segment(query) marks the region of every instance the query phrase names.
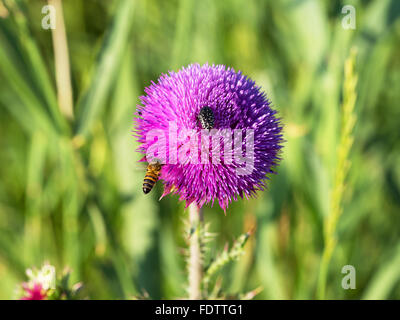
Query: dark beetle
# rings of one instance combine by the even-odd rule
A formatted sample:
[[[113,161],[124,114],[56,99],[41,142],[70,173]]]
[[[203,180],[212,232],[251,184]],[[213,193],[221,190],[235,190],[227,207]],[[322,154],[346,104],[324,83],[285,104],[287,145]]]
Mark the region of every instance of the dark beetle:
[[[207,106],[203,106],[205,107],[202,107],[197,117],[197,118],[200,122],[201,125],[203,129],[207,129],[209,130],[213,128],[214,128],[215,118],[213,110],[209,107]]]

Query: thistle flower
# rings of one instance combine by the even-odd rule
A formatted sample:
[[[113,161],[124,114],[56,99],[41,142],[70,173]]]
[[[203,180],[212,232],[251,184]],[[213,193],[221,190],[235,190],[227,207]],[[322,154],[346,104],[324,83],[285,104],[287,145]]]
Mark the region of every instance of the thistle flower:
[[[24,282],[18,286],[16,293],[17,297],[22,300],[50,300],[73,299],[77,299],[78,295],[82,288],[82,283],[77,283],[71,287],[69,283],[69,279],[71,271],[69,268],[65,268],[62,274],[61,278],[57,279],[55,267],[47,263],[45,263],[40,269],[34,268],[27,269],[26,274],[28,278],[28,281]]]
[[[21,300],[43,300],[48,298],[54,290],[56,281],[55,267],[45,262],[41,269],[34,268],[25,270],[28,277],[28,282],[22,283],[20,292]]]
[[[146,95],[140,98],[142,105],[137,106],[137,115],[135,119],[135,135],[140,144],[138,151],[146,155],[141,161],[149,161],[156,158],[163,164],[160,176],[165,185],[164,196],[170,193],[179,194],[179,200],[186,200],[186,207],[193,202],[199,207],[217,200],[224,211],[232,200],[237,200],[238,196],[247,198],[255,196],[256,191],[265,189],[268,174],[274,173],[274,167],[278,164],[282,140],[280,120],[276,116],[276,111],[271,108],[269,101],[259,87],[250,79],[241,73],[221,65],[214,66],[193,64],[176,72],[161,75],[157,84],[153,82],[145,90]],[[214,113],[213,120],[206,129],[203,122],[199,120],[200,110],[206,107]]]
[[[43,289],[42,285],[39,283],[23,283],[22,285],[23,293],[22,298],[21,296],[20,300],[43,300],[47,299],[47,290]]]

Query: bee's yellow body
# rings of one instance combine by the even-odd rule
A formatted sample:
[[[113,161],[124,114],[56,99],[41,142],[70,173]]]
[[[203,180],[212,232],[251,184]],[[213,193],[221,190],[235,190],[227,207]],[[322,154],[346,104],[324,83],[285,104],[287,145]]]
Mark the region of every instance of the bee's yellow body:
[[[157,181],[161,170],[161,164],[157,161],[155,161],[148,164],[146,174],[144,178],[143,185],[143,190],[144,194],[148,194],[153,188]]]

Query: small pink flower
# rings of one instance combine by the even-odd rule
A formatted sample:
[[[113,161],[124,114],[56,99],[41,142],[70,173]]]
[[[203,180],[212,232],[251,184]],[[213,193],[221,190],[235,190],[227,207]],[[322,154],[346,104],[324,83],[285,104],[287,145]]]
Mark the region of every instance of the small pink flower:
[[[39,283],[24,283],[23,282],[22,287],[24,291],[24,295],[19,299],[22,300],[45,300],[47,297],[47,290],[44,290],[41,284]]]

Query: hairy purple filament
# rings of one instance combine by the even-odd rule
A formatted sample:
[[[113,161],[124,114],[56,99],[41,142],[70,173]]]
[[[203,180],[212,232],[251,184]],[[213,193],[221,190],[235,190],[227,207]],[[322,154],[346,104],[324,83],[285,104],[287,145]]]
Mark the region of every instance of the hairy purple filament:
[[[135,135],[140,144],[138,151],[148,156],[155,153],[162,158],[163,167],[159,176],[165,185],[164,195],[171,193],[179,194],[180,200],[186,200],[186,206],[193,202],[200,207],[217,199],[221,207],[225,212],[229,203],[233,200],[255,196],[256,191],[265,189],[268,174],[275,173],[274,168],[279,162],[279,152],[282,147],[282,126],[265,95],[253,81],[242,74],[222,65],[214,66],[193,64],[176,72],[161,75],[157,84],[153,82],[145,90],[146,95],[140,97],[142,105],[138,106],[135,121]],[[212,110],[214,117],[213,129],[204,130],[198,119],[200,111],[206,106]],[[241,157],[246,160],[250,159],[253,163],[251,170],[240,170],[243,166],[243,161],[238,161]],[[221,145],[218,137],[212,144],[212,136],[216,134],[224,136]],[[252,139],[252,150],[248,151]],[[248,132],[253,132],[250,140]],[[222,161],[213,161],[216,157]],[[208,131],[209,137],[203,132]],[[146,161],[145,156],[141,161]]]

